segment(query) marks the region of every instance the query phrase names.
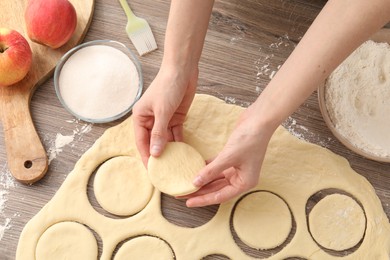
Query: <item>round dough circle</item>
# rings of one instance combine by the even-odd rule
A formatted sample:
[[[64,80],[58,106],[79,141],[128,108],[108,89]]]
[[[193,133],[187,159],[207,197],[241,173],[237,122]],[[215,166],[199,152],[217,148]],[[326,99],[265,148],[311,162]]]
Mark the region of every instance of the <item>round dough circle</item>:
[[[142,162],[138,159],[134,157],[124,156],[119,156],[111,159],[102,164],[96,173],[94,183],[94,190],[95,196],[100,205],[107,211],[118,216],[127,216],[135,214],[142,210],[147,204],[152,196],[153,188],[147,176],[147,172]]]
[[[153,185],[162,192],[174,196],[180,196],[192,193],[198,190],[198,188],[192,184],[193,180],[198,173],[205,165],[205,160],[194,148],[187,144],[180,142],[169,142],[163,152],[159,157],[150,157],[148,164],[148,175]]]
[[[366,223],[365,215],[362,208],[355,200],[348,196],[340,194],[331,194],[319,201],[313,208],[309,214],[309,226],[311,234],[316,242],[325,248],[333,250],[341,251],[349,249],[358,244],[364,235]]]
[[[153,259],[174,259],[173,253],[169,245],[164,241],[158,238],[149,236],[142,236],[131,239],[130,241],[124,243],[119,249],[115,256],[114,260],[123,260],[132,259],[136,260]]]
[[[70,222],[62,222],[55,224],[47,229],[41,236],[38,241],[36,249],[36,260],[59,259],[75,259],[96,260],[98,256],[98,249],[97,242],[92,232],[88,228],[81,224],[68,221]]]
[[[256,249],[273,249],[280,245],[287,239],[292,227],[292,219],[290,211],[285,202],[279,197],[269,192],[262,191],[258,191],[245,196],[237,205],[233,217],[233,226],[239,238],[247,245]]]

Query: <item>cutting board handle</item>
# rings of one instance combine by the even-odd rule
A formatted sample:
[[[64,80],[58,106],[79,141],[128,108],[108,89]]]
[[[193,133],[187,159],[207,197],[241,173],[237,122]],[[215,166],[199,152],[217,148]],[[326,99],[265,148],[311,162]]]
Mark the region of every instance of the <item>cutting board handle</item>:
[[[30,101],[30,87],[23,83],[28,81],[24,80],[16,87],[12,86],[0,88],[0,102],[1,112],[7,156],[8,163],[8,167],[14,177],[19,181],[26,184],[31,184],[41,179],[46,173],[48,166],[48,161],[46,152],[35,129],[29,109]]]

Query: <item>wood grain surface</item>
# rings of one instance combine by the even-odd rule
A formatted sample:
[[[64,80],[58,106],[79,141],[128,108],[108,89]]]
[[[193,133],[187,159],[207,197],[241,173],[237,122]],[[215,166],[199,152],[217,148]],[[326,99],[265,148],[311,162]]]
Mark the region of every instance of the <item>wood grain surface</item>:
[[[325,0],[281,0],[277,1],[263,0],[219,0],[215,3],[200,65],[200,74],[198,92],[213,95],[227,102],[246,107],[254,102],[274,74],[292,51],[325,3]],[[45,177],[33,185],[27,186],[14,181],[8,169],[3,135],[1,130],[0,137],[0,203],[0,259],[14,259],[19,236],[25,224],[50,200],[80,157],[106,129],[119,123],[121,119],[113,123],[92,125],[74,119],[61,105],[55,94],[53,80],[50,78],[37,89],[31,101],[31,112],[36,128],[50,159],[49,169]],[[309,99],[293,114],[284,122],[284,126],[293,134],[307,141],[326,147],[349,160],[352,167],[355,171],[367,178],[374,187],[386,213],[390,217],[390,164],[376,162],[364,158],[349,150],[336,140],[324,123],[318,106],[317,93],[313,93]],[[170,1],[135,0],[129,2],[135,13],[148,21],[154,33],[159,49],[141,58],[145,87],[149,85],[158,71],[164,48],[164,32],[166,27]],[[116,40],[124,43],[136,51],[125,33],[126,17],[118,1],[96,0],[94,17],[85,40],[108,39]],[[191,227],[198,226],[208,221],[217,210],[217,205],[200,209],[186,209],[183,202],[164,196],[162,206],[165,217],[176,224]],[[72,141],[58,150],[55,144],[56,138],[61,135],[70,137]],[[259,256],[267,256],[267,252],[253,252]],[[99,205],[92,199],[92,204],[99,211]],[[213,256],[209,259],[223,259],[223,256]]]
[[[0,88],[0,104],[1,110],[0,117],[2,121],[4,130],[4,137],[6,146],[8,162],[8,167],[15,178],[22,182],[30,184],[42,178],[46,172],[48,167],[48,162],[45,150],[36,132],[29,110],[31,97],[36,88],[49,77],[51,76],[57,62],[67,51],[81,42],[85,35],[90,24],[94,8],[94,0],[76,1],[71,1],[77,12],[77,26],[71,39],[64,45],[57,49],[52,49],[46,46],[32,42],[27,35],[24,14],[27,4],[27,0],[21,1],[0,1],[0,20],[1,26],[15,30],[22,34],[29,43],[33,54],[32,59],[32,65],[30,70],[24,79],[11,86],[4,88]]]

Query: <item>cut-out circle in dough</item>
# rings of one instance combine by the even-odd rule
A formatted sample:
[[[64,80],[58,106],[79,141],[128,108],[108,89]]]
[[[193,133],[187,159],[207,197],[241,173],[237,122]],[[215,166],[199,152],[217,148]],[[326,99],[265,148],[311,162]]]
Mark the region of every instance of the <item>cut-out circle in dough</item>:
[[[289,208],[285,202],[285,201],[273,193],[265,191],[257,191],[245,196],[243,199],[238,202],[233,215],[233,226],[239,238],[247,245],[253,248],[262,250],[275,248],[283,243],[287,239],[292,227],[292,217]]]
[[[158,157],[153,157],[151,156],[148,162],[148,171],[150,180],[155,187],[162,192],[174,196],[180,196],[192,193],[199,189],[193,185],[193,180],[198,173],[205,165],[205,161],[198,151],[197,151],[191,146],[182,142],[169,142],[166,146],[163,153]]]
[[[135,214],[143,209],[147,204],[152,196],[153,188],[147,176],[147,172],[141,160],[134,157],[126,156],[119,156],[111,159],[102,164],[96,173],[94,181],[94,193],[96,198],[99,203],[106,211],[119,216],[127,216]]]
[[[212,254],[214,255],[209,255],[201,258],[201,260],[231,260],[230,258],[224,255],[218,254]]]
[[[325,197],[315,205],[309,214],[309,228],[314,240],[320,245],[328,249],[339,251],[346,250],[353,247],[358,244],[363,237],[365,232],[366,220],[364,212],[360,205],[353,199],[347,195],[339,194],[332,194]]]
[[[174,254],[170,246],[163,240],[156,237],[148,236],[144,235],[144,236],[135,237],[128,241],[123,244],[119,249],[114,258],[114,260],[125,260],[132,259],[137,260],[158,259],[162,259],[167,260],[174,259]]]
[[[59,259],[71,259],[96,260],[98,256],[98,249],[97,242],[92,232],[88,228],[81,224],[74,222],[69,221],[65,222],[62,222],[55,224],[50,227],[43,233],[38,241],[36,251],[36,260]]]
[[[219,209],[219,205],[213,205],[195,208],[187,207],[185,200],[179,200],[171,196],[165,194],[161,194],[161,211],[164,218],[171,223],[178,226],[182,227],[191,228],[195,228],[203,225],[209,222],[215,215]],[[180,217],[178,217],[178,212],[180,212]]]

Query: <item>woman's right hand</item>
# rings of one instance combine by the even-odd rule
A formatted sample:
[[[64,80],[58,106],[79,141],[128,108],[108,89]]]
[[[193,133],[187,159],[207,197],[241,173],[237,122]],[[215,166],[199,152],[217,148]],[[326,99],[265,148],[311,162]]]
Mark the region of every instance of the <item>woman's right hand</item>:
[[[139,101],[136,104],[133,109],[133,118],[136,144],[141,156],[144,165],[147,166],[147,161],[151,155],[157,157],[161,154],[165,146],[168,141],[182,141],[183,137],[183,124],[187,113],[194,97],[197,85],[198,75],[198,70],[197,66],[186,71],[180,68],[170,68],[162,66],[158,74]]]
[[[200,207],[215,204],[219,204],[229,200],[249,190],[257,185],[263,160],[266,152],[267,146],[276,126],[271,124],[260,124],[256,121],[257,111],[251,106],[242,113],[235,128],[220,153],[203,168],[198,174],[194,181],[194,185],[201,188],[196,192],[180,198],[188,199],[186,203],[188,207]]]
[[[150,155],[158,157],[162,152],[165,146],[168,141],[182,141],[183,123],[190,106],[194,97],[197,85],[198,75],[198,65],[214,1],[213,0],[201,1],[192,1],[172,0],[171,3],[164,45],[164,53],[161,67],[156,77],[144,94],[133,109],[133,115],[136,144],[145,166]]]

